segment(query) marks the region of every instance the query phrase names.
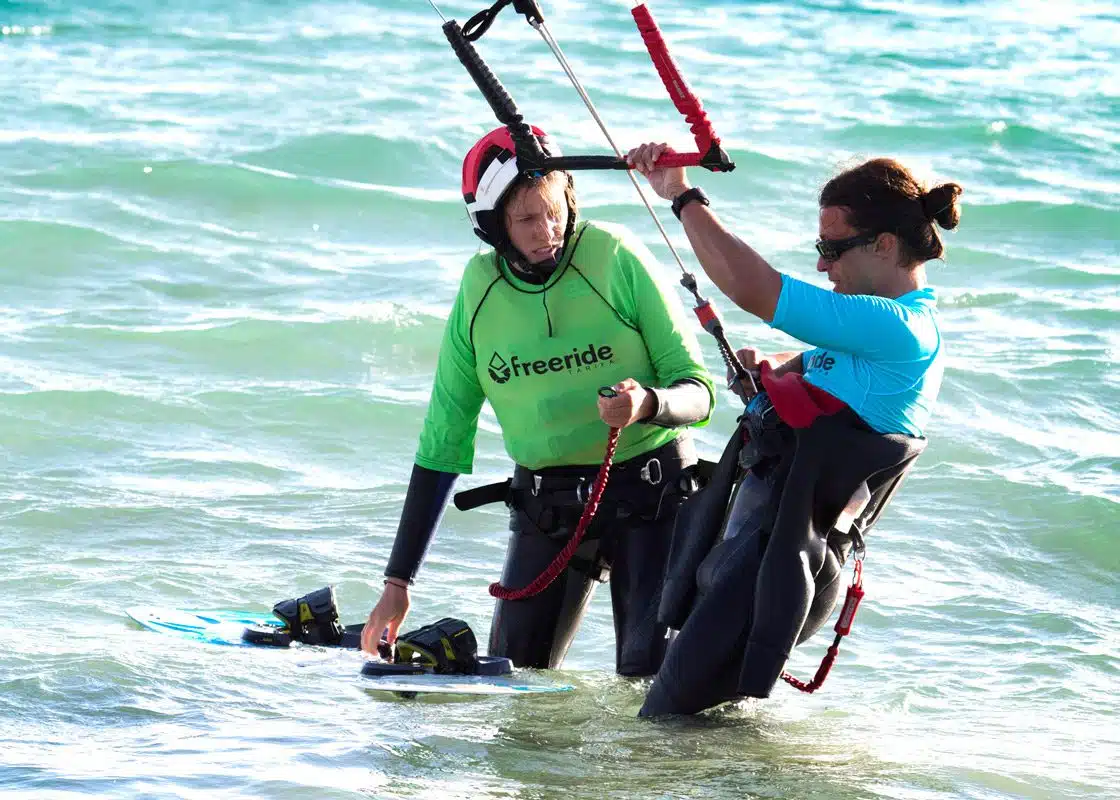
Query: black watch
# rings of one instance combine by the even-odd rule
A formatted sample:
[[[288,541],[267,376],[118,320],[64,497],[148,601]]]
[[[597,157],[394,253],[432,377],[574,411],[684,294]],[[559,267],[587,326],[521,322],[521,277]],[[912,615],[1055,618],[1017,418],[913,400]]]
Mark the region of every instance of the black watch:
[[[695,201],[699,202],[706,206],[710,206],[710,202],[703,190],[698,187],[693,187],[679,194],[672,202],[671,208],[674,215],[680,220],[682,209],[689,203]]]

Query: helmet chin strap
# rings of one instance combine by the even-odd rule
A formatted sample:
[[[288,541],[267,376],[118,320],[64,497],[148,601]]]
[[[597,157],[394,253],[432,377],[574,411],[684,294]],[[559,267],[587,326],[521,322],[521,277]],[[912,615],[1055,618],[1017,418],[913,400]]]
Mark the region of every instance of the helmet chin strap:
[[[531,265],[531,269],[536,273],[546,278],[550,277],[555,271],[559,263],[555,257],[551,257]]]
[[[515,271],[544,279],[550,277],[555,271],[559,262],[554,256],[536,263],[529,263],[520,252],[511,245],[499,252]]]

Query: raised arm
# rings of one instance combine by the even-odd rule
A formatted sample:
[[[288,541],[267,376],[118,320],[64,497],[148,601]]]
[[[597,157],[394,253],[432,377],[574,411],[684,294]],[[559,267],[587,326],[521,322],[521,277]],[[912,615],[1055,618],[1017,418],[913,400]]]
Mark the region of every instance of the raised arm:
[[[781,290],[781,275],[752,248],[726,228],[704,200],[686,203],[679,210],[679,217],[700,264],[719,289],[738,306],[768,322],[772,320]],[[627,160],[648,178],[653,189],[662,198],[673,201],[690,197],[691,188],[683,168],[653,168],[657,158],[669,148],[663,144],[648,144],[632,150]]]

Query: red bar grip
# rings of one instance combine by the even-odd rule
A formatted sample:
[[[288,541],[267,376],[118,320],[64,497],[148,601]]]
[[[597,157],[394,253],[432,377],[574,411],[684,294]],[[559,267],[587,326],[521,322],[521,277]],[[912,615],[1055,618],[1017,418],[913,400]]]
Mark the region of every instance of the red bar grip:
[[[667,153],[662,154],[657,160],[654,165],[655,168],[682,167],[701,166],[703,156],[699,153]]]
[[[670,54],[658,27],[647,7],[643,4],[632,8],[632,14],[651,58],[664,84],[678,111],[684,115],[690,126],[700,152],[707,152],[713,144],[719,145],[719,140],[700,102],[685,81]],[[680,166],[692,166],[696,164],[683,164]]]

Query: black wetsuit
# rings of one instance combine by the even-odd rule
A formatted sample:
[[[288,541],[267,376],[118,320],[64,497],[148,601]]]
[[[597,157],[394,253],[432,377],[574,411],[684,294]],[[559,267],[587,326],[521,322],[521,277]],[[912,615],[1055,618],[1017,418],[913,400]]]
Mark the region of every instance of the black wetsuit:
[[[752,453],[746,473],[738,468],[744,437],[741,429],[735,432],[708,487],[686,502],[679,517],[661,608],[660,620],[680,630],[643,704],[641,714],[694,713],[732,698],[769,696],[793,647],[807,639],[825,623],[842,589],[841,568],[852,547],[874,523],[925,444],[925,440],[873,432],[848,408],[819,416],[805,428],[795,429],[782,425],[768,452]],[[870,492],[869,501],[848,532],[834,529],[839,515],[863,483]],[[729,515],[725,513],[730,492],[736,491]]]

